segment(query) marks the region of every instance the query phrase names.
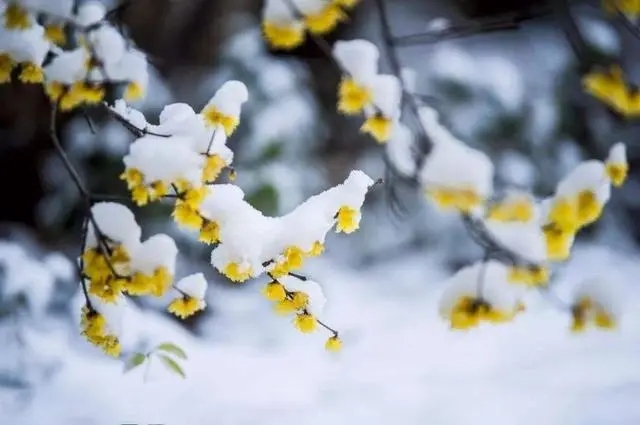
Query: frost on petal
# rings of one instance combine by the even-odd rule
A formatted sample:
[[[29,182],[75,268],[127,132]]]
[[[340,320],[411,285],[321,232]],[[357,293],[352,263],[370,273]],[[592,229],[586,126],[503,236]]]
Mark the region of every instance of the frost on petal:
[[[378,72],[378,63],[380,55],[378,48],[375,44],[367,40],[361,39],[346,41],[337,41],[333,47],[333,55],[343,69],[356,81],[362,84],[368,84]]]
[[[91,207],[91,211],[95,220],[95,224],[90,220],[88,224],[87,245],[88,248],[96,247],[98,242],[94,226],[96,223],[100,231],[109,239],[122,244],[128,249],[138,244],[141,236],[141,229],[137,223],[134,215],[132,211],[122,204],[111,202],[100,202],[95,204]]]
[[[194,273],[194,274],[184,277],[177,282],[175,286],[178,290],[190,297],[200,300],[204,299],[207,286],[207,282],[205,278],[203,273]]]

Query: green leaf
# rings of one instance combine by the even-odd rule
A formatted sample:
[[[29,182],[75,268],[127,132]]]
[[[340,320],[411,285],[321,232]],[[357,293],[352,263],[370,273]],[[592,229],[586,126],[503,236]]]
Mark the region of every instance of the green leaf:
[[[183,370],[179,364],[172,358],[166,355],[160,354],[158,356],[167,367],[168,368],[180,376],[185,380],[186,376]]]
[[[145,354],[139,353],[135,353],[125,364],[124,373],[126,373],[139,366],[144,363],[147,358]]]
[[[172,354],[181,359],[186,360],[187,356],[183,349],[182,349],[178,346],[174,344],[169,342],[167,342],[160,344],[157,348],[157,350],[164,351],[164,352]]]

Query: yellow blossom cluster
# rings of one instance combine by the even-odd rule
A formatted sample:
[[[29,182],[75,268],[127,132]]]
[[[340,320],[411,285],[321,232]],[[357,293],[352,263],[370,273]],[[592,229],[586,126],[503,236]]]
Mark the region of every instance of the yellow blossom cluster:
[[[355,6],[359,0],[266,0],[262,18],[262,30],[265,38],[272,48],[289,50],[300,46],[305,40],[305,35],[307,31],[315,36],[324,35],[334,30],[338,24],[348,19],[347,11]]]
[[[640,3],[636,0],[602,0],[602,6],[604,10],[608,13],[612,14],[617,13],[622,13],[627,17],[631,19],[636,18],[640,15]]]
[[[464,296],[459,299],[453,307],[450,316],[450,325],[452,329],[461,330],[466,330],[476,327],[482,322],[494,324],[506,323],[512,320],[521,309],[516,309],[512,311],[506,311],[498,309],[485,300],[468,296]]]
[[[319,326],[324,326],[310,310],[313,303],[310,293],[317,297],[322,296],[316,291],[319,291],[319,286],[313,282],[306,282],[296,286],[296,290],[288,290],[283,283],[271,276],[274,280],[271,281],[264,286],[262,292],[266,299],[272,302],[276,313],[285,316],[293,316],[293,324],[300,332],[306,334],[315,332]],[[329,351],[339,351],[342,346],[342,342],[338,336],[337,332],[332,330],[332,334],[327,340],[324,347]],[[304,286],[309,286],[314,291],[309,293],[304,291]]]
[[[114,335],[109,333],[107,322],[104,316],[96,311],[87,306],[82,307],[81,322],[82,334],[92,344],[99,347],[107,354],[114,357],[118,357],[121,351],[121,347],[118,338]]]
[[[105,100],[108,93],[113,92],[130,102],[144,97],[147,75],[145,57],[134,48],[124,48],[124,38],[104,20],[105,11],[103,6],[99,6],[100,20],[95,15],[95,4],[81,5],[76,12],[68,10],[70,16],[65,18],[42,11],[27,9],[28,2],[16,1],[8,2],[0,12],[3,24],[0,30],[0,83],[9,83],[15,73],[18,80],[27,84],[43,84],[46,95],[63,111],[69,111],[78,107],[96,105]],[[81,22],[82,15],[93,16],[96,20],[89,22]],[[83,13],[85,7],[94,9],[92,13]],[[67,36],[72,33],[72,43]]]
[[[584,76],[582,82],[586,92],[603,103],[609,108],[622,116],[631,118],[640,116],[640,93],[637,88],[629,84],[625,79],[623,71],[619,65],[613,65],[606,69],[595,69]]]
[[[606,309],[605,307],[590,296],[582,296],[574,303],[571,309],[572,319],[571,330],[576,333],[585,331],[590,324],[598,328],[609,330],[615,328],[616,322],[611,312]]]

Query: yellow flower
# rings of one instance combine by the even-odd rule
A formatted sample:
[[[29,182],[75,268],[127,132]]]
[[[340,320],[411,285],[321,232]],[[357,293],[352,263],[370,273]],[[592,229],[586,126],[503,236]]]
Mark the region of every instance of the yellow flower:
[[[483,198],[472,188],[450,188],[440,187],[438,188],[430,188],[426,190],[426,193],[436,205],[443,210],[449,210],[454,209],[464,213],[469,213],[475,208],[483,202]]]
[[[154,201],[160,199],[165,196],[169,193],[169,186],[164,182],[159,180],[153,182],[149,185],[148,192],[148,197],[149,201]]]
[[[628,165],[623,163],[606,163],[606,172],[612,184],[616,187],[620,187],[625,181],[627,177],[628,173]]]
[[[187,296],[182,296],[173,300],[168,307],[168,311],[173,314],[182,319],[184,319],[196,313],[204,308],[204,303],[201,301],[191,297]]]
[[[548,258],[553,261],[563,261],[570,257],[569,256],[574,234],[572,231],[564,230],[560,228],[555,224],[551,223],[542,227],[542,229],[544,234]]]
[[[533,219],[534,213],[534,208],[533,203],[528,199],[523,197],[517,199],[505,201],[491,206],[488,212],[487,219],[503,222],[528,222]]]
[[[274,304],[274,310],[276,314],[283,315],[288,315],[298,310],[295,306],[293,300],[286,298]]]
[[[264,286],[262,293],[269,301],[278,302],[285,300],[286,296],[286,290],[282,284],[276,281],[271,281]]]
[[[307,27],[312,34],[321,35],[325,34],[334,30],[339,23],[345,20],[347,16],[341,7],[334,4],[329,3],[317,13],[305,16],[304,20]]]
[[[121,351],[121,347],[118,339],[116,336],[107,334],[106,325],[108,325],[104,316],[94,311],[92,311],[86,306],[82,308],[81,315],[81,323],[82,333],[89,342],[101,348],[105,353],[114,357],[118,357]]]
[[[97,280],[91,280],[89,286],[88,291],[89,293],[98,297],[107,303],[115,303],[122,292],[127,281],[126,279],[117,278],[113,277],[109,277],[105,283]]]
[[[512,283],[518,283],[533,286],[541,286],[546,284],[549,279],[549,270],[545,267],[536,267],[532,268],[522,267],[513,267],[509,269],[508,281]]]
[[[578,209],[576,203],[569,199],[563,198],[558,198],[553,201],[551,209],[548,216],[549,221],[555,224],[559,228],[564,231],[575,232],[579,227]]]
[[[371,135],[379,143],[386,143],[391,136],[392,124],[392,120],[379,114],[375,114],[365,120],[363,124],[360,128],[361,132]]]
[[[297,310],[301,310],[307,308],[309,302],[309,298],[308,294],[305,293],[300,291],[295,291],[291,293],[290,294],[293,305]]]
[[[214,182],[219,176],[222,171],[226,166],[226,162],[218,155],[214,154],[206,157],[204,168],[203,167],[202,180],[204,182]]]
[[[208,220],[204,220],[201,229],[200,228],[199,240],[204,243],[209,244],[214,244],[220,241],[220,228],[217,222]]]
[[[0,53],[0,83],[7,83],[11,81],[11,73],[15,65],[14,61],[10,55],[6,53]]]
[[[153,275],[152,275],[150,284],[152,288],[151,294],[158,297],[164,296],[171,286],[173,280],[173,276],[166,267],[162,266],[155,269]]]
[[[351,78],[347,77],[343,77],[339,85],[338,92],[338,111],[348,115],[353,115],[362,112],[366,105],[370,104],[372,100],[372,94],[369,89],[358,84]]]
[[[128,189],[132,189],[143,184],[144,180],[144,175],[140,170],[133,168],[127,168],[119,177],[120,179],[126,181]]]
[[[263,34],[269,45],[274,48],[288,50],[294,49],[303,43],[305,39],[305,29],[304,25],[298,24],[293,24],[288,26],[284,25],[279,25],[275,23],[263,22],[262,27]]]
[[[603,207],[597,198],[596,194],[590,190],[584,190],[577,195],[577,218],[579,226],[584,226],[592,223],[598,219],[602,212]]]
[[[244,267],[239,264],[235,262],[230,262],[232,263],[227,264],[222,273],[233,282],[243,282],[247,280],[252,277],[252,271],[251,267]]]
[[[609,70],[603,71],[598,70],[591,72],[583,77],[583,85],[587,93],[604,103],[612,109],[619,113],[626,115],[634,112],[630,106],[630,97],[629,90],[624,78],[622,69],[617,65],[612,65]]]
[[[306,253],[308,256],[315,257],[320,256],[324,251],[324,245],[319,241],[315,241],[312,246],[310,250]]]
[[[451,310],[449,318],[451,328],[458,330],[467,330],[477,326],[482,320],[495,324],[507,322],[513,319],[518,311],[517,307],[513,312],[502,311],[494,308],[487,301],[469,296],[464,296],[457,300]]]
[[[21,63],[21,71],[18,77],[20,81],[26,84],[41,84],[44,80],[44,73],[41,67],[33,63],[29,62]]]
[[[205,186],[201,186],[203,187],[191,188],[185,191],[183,195],[183,202],[191,208],[195,210],[200,206],[206,196],[207,192],[207,188]]]
[[[607,330],[615,329],[616,323],[614,317],[601,306],[588,296],[583,296],[573,305],[571,310],[572,316],[571,331],[577,333],[585,331],[588,325],[591,323],[596,327]]]
[[[149,190],[146,186],[142,185],[137,186],[133,187],[131,193],[132,199],[136,205],[141,206],[147,205],[150,200],[150,195]]]
[[[6,29],[13,30],[25,30],[31,27],[32,25],[30,17],[28,11],[15,2],[10,2],[7,6],[4,13],[4,25]]]
[[[56,45],[61,46],[66,43],[66,38],[65,29],[63,24],[50,24],[45,27],[45,38]]]
[[[288,275],[290,270],[288,264],[285,259],[277,262],[273,265],[273,267],[269,270],[269,274],[275,278],[279,278]]]
[[[198,211],[190,206],[187,201],[178,200],[176,201],[172,215],[175,221],[185,227],[195,229],[201,229],[203,225],[204,220],[200,215]]]
[[[205,123],[213,127],[221,126],[227,136],[231,136],[237,127],[239,123],[239,117],[228,115],[225,114],[216,107],[212,105],[209,105],[204,108],[201,113],[204,119]]]
[[[353,232],[359,228],[360,211],[348,206],[344,206],[339,209],[337,216],[337,222],[336,231],[346,233],[348,234]]]
[[[135,101],[141,99],[144,95],[144,91],[142,85],[135,81],[131,81],[126,87],[123,95],[125,100],[129,102]]]
[[[300,332],[305,333],[310,333],[314,332],[317,328],[317,322],[316,318],[312,315],[307,313],[298,313],[294,319],[294,325]]]
[[[133,296],[149,295],[155,290],[156,284],[153,276],[146,275],[140,272],[136,272],[138,273],[134,273],[130,280],[125,284],[124,291]]]
[[[304,260],[304,256],[305,254],[303,250],[298,247],[294,246],[290,246],[284,249],[283,255],[287,264],[289,270],[296,270],[301,268],[303,264]]]
[[[336,335],[327,339],[327,340],[325,344],[325,348],[327,351],[336,352],[340,351],[342,348],[342,342],[340,338]]]

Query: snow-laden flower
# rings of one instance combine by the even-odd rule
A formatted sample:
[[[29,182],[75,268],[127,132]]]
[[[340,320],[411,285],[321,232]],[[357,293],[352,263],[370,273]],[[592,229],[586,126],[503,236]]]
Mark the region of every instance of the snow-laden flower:
[[[174,240],[169,236],[165,234],[157,234],[150,237],[138,246],[131,256],[131,277],[125,287],[125,291],[132,295],[151,295],[159,297],[164,295],[170,288],[174,278],[176,259],[178,251]]]
[[[371,86],[373,98],[371,103],[364,108],[366,119],[360,129],[363,133],[370,134],[379,143],[387,143],[399,118],[402,95],[402,86],[400,81],[395,75],[376,75],[372,81]]]
[[[305,38],[305,24],[303,20],[298,17],[296,12],[287,0],[266,0],[262,12],[262,28],[265,39],[272,47],[279,49],[292,49],[302,44]]]
[[[325,0],[283,0],[298,12],[303,15],[303,19],[306,27],[310,33],[318,35],[324,35],[334,30],[340,22],[344,21],[348,17],[340,5],[334,2]]]
[[[511,321],[521,309],[520,301],[521,291],[514,286],[507,283],[508,269],[502,264],[495,261],[491,261],[484,263],[478,263],[464,268],[459,271],[446,282],[446,287],[441,298],[439,307],[440,315],[449,322],[452,329],[465,330],[478,326],[481,322],[500,323]]]
[[[180,293],[180,296],[174,299],[168,307],[168,311],[183,319],[193,315],[206,307],[205,296],[207,285],[206,279],[202,273],[195,273],[179,280],[175,285],[176,290]]]
[[[11,72],[15,67],[19,67],[20,71],[17,78],[24,83],[42,83],[44,80],[44,72],[42,68],[42,64],[50,48],[50,42],[45,38],[43,26],[38,25],[32,25],[27,28],[16,30],[12,30],[0,28],[0,82],[6,82],[10,81]]]
[[[535,202],[531,195],[525,192],[511,191],[501,200],[491,205],[488,209],[486,216],[488,220],[504,222],[521,222],[525,223],[534,220],[536,216]]]
[[[481,152],[473,149],[454,137],[438,120],[438,115],[436,111],[428,107],[421,107],[420,112],[420,118],[427,133],[433,142],[433,148],[420,171],[420,180],[429,198],[440,208],[446,210],[457,210],[464,213],[468,213],[480,206],[491,194],[493,187],[494,166],[488,156]]]
[[[603,208],[610,196],[610,183],[605,170],[605,165],[599,160],[589,160],[580,164],[559,183],[549,209],[546,225],[550,223],[562,230],[574,232],[598,219],[602,212]]]
[[[577,289],[574,294],[574,300],[572,304],[572,319],[571,330],[574,332],[582,332],[590,325],[603,329],[612,329],[616,327],[619,319],[619,315],[615,298],[611,292],[610,285],[598,278],[585,280]]]
[[[359,171],[353,171],[343,183],[310,198],[298,206],[291,212],[280,217],[267,217],[244,200],[244,194],[240,188],[232,185],[212,185],[210,193],[203,201],[201,207],[201,215],[211,222],[215,222],[219,230],[219,244],[212,252],[211,260],[214,267],[233,281],[241,282],[259,275],[266,269],[273,275],[282,276],[301,267],[305,258],[321,254],[323,250],[323,243],[328,231],[335,225],[337,230],[343,232],[351,232],[358,228],[360,220],[360,209],[364,201],[365,196],[373,182],[367,175]]]
[[[373,102],[374,97],[372,85],[373,80],[378,73],[379,50],[376,45],[367,40],[357,39],[348,41],[337,41],[334,45],[332,50],[333,56],[345,73],[342,78],[338,88],[338,110],[345,114],[351,115],[363,112],[365,108]]]
[[[3,24],[3,28],[7,30],[18,30],[16,31],[31,29],[35,23],[35,18],[31,12],[18,1],[7,1],[6,3],[0,4],[0,9],[2,13]]]
[[[507,280],[512,283],[516,283],[534,286],[544,285],[548,282],[549,276],[549,271],[546,265],[547,253],[545,238],[542,230],[536,222],[523,223],[521,222],[487,222],[485,225],[492,237],[500,246],[516,255],[518,259],[524,260],[527,264],[515,264],[508,269],[508,273]]]
[[[116,303],[109,304],[103,303],[99,298],[89,295],[89,303],[82,308],[81,315],[81,322],[82,334],[90,343],[101,348],[107,354],[117,358],[120,354],[121,348],[119,339],[121,335],[122,317],[126,304],[124,299],[121,296]]]
[[[619,187],[623,184],[627,176],[629,167],[627,162],[626,147],[623,143],[619,142],[611,147],[608,157],[605,163],[606,173],[614,186]]]
[[[206,123],[213,127],[221,127],[228,137],[236,130],[240,120],[240,114],[242,105],[248,100],[248,92],[245,84],[239,81],[231,80],[226,82],[221,86],[203,109],[201,113]]]

